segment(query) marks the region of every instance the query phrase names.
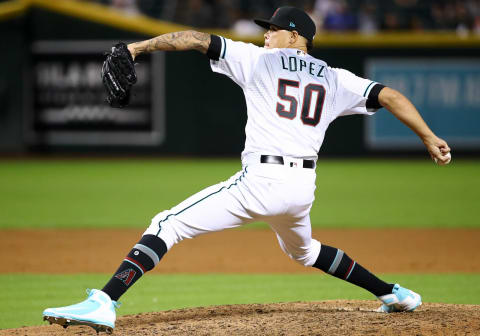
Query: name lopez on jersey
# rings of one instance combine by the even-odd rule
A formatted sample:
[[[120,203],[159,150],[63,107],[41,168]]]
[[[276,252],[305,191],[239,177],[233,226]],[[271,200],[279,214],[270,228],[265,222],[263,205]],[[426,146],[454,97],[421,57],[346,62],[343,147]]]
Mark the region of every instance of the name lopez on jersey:
[[[288,57],[288,61],[285,56],[281,56],[282,67],[284,70],[288,70],[292,72],[300,71],[304,71],[309,73],[310,75],[318,77],[324,77],[322,73],[325,67],[325,66],[317,64],[313,62],[307,62],[304,60],[296,58],[298,57],[292,56]]]

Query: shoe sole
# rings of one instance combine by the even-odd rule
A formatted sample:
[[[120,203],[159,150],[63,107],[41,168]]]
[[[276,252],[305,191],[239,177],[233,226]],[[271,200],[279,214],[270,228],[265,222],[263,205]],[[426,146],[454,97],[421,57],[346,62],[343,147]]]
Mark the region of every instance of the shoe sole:
[[[407,310],[403,310],[401,309],[389,311],[383,310],[383,305],[378,308],[375,312],[391,314],[389,313],[413,312],[414,311],[422,305],[422,304],[421,300],[414,308]]]
[[[101,332],[105,332],[108,334],[112,334],[113,332],[113,328],[109,326],[98,324],[92,322],[77,320],[69,318],[58,317],[52,316],[44,316],[42,320],[47,321],[51,324],[58,324],[66,328],[71,325],[84,325],[92,327],[97,333]]]

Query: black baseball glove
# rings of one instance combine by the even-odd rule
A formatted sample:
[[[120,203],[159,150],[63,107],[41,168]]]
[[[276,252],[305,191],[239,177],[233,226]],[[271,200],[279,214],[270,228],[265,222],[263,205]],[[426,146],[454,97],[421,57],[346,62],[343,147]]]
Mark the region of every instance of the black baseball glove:
[[[121,42],[112,47],[111,52],[105,54],[107,57],[103,64],[101,74],[103,83],[107,92],[107,100],[111,107],[123,107],[129,104],[131,88],[137,81],[133,58],[125,43]]]

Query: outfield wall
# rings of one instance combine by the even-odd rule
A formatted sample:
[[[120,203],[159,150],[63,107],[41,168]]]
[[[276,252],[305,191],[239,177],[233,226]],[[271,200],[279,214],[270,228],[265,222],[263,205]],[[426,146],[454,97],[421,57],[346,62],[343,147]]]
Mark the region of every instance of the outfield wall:
[[[0,97],[3,103],[0,113],[0,152],[110,151],[140,153],[219,155],[223,154],[236,155],[243,149],[245,117],[245,104],[241,90],[227,78],[211,72],[206,58],[196,52],[169,53],[138,57],[140,80],[129,108],[120,110],[106,108],[100,78],[102,55],[115,40],[131,41],[145,39],[162,33],[189,28],[140,17],[125,17],[100,5],[63,1],[32,0],[4,2],[0,8],[0,35],[8,51],[0,55]],[[474,154],[480,147],[480,40],[476,37],[459,37],[449,34],[429,34],[415,35],[400,33],[375,36],[352,35],[323,35],[316,38],[313,56],[323,59],[333,67],[342,67],[375,80],[381,79],[387,84],[408,94],[421,109],[429,124],[457,150]],[[322,152],[334,155],[359,155],[396,150],[415,152],[422,144],[404,127],[382,110],[376,118],[348,117],[337,119],[329,128]],[[233,38],[228,32],[211,31]],[[261,38],[250,41],[261,45]],[[416,70],[406,71],[419,64]]]

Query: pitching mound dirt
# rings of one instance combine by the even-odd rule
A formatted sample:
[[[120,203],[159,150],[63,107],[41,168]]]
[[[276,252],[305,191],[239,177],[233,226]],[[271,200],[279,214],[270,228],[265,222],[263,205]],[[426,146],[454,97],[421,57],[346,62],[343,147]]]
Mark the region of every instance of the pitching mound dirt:
[[[290,303],[235,305],[193,308],[125,316],[118,318],[114,335],[262,335],[383,335],[480,335],[480,305],[462,305],[426,303],[413,313],[380,314],[373,311],[379,306],[376,301],[324,301],[309,303],[302,302]],[[58,325],[50,326],[28,327],[0,331],[0,335],[95,335],[95,331],[89,327],[71,326],[66,331]]]

